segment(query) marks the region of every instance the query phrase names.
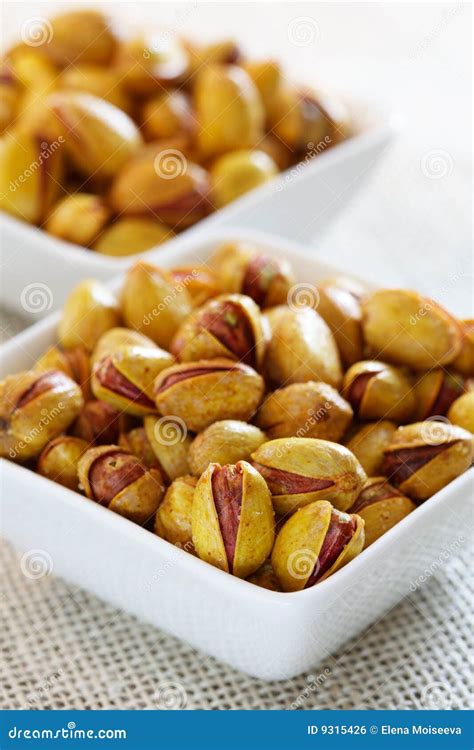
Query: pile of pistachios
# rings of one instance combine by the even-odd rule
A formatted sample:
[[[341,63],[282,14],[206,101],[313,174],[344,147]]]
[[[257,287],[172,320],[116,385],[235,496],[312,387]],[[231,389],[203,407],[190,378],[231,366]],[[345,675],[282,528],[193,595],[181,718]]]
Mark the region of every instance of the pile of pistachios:
[[[327,578],[472,465],[474,423],[474,321],[459,321],[436,303],[411,290],[389,289],[368,292],[360,283],[341,276],[312,285],[296,283],[289,261],[266,254],[257,244],[239,241],[222,244],[207,264],[164,269],[140,261],[128,271],[118,298],[99,282],[88,280],[78,284],[66,301],[58,327],[58,339],[27,372],[12,375],[0,384],[0,453],[127,518],[224,571],[274,590],[298,591]]]
[[[83,10],[67,13],[50,20],[39,18],[31,29],[24,23],[21,42],[5,52],[0,62],[0,186],[0,209],[67,241],[112,256],[130,255],[152,248],[293,165],[306,162],[350,135],[351,123],[344,104],[331,95],[288,82],[276,60],[250,61],[233,40],[203,46],[163,30],[126,38],[101,12]]]

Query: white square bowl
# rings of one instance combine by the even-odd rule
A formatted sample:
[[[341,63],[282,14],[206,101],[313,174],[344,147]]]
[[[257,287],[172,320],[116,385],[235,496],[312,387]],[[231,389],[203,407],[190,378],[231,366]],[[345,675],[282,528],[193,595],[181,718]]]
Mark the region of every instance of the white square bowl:
[[[3,534],[32,560],[36,557],[43,566],[97,596],[178,637],[245,672],[267,680],[288,678],[314,667],[347,640],[363,630],[419,585],[430,566],[446,550],[456,550],[466,541],[473,471],[465,473],[403,520],[342,570],[310,589],[290,594],[265,590],[220,571],[101,506],[16,464],[1,460],[1,523]],[[172,259],[164,259],[164,264],[202,262],[220,242],[236,238],[255,239],[268,254],[282,255],[292,262],[299,280],[316,281],[340,271],[306,255],[297,244],[260,233],[228,229],[197,240],[189,236],[178,239]],[[58,317],[56,313],[22,333],[2,347],[0,377],[29,367],[53,340]],[[119,278],[111,286],[119,288]]]
[[[332,218],[366,179],[373,166],[392,140],[396,127],[395,118],[381,107],[360,102],[350,103],[355,125],[355,133],[351,138],[320,154],[303,165],[298,165],[280,174],[264,185],[252,191],[183,232],[180,236],[142,254],[120,258],[108,257],[56,238],[36,227],[0,212],[0,241],[2,248],[2,304],[35,321],[52,311],[60,308],[69,290],[81,279],[91,277],[106,280],[128,267],[139,257],[160,259],[173,257],[183,236],[198,236],[218,227],[234,226],[269,231],[287,238],[296,237],[302,242],[311,241],[322,232]]]

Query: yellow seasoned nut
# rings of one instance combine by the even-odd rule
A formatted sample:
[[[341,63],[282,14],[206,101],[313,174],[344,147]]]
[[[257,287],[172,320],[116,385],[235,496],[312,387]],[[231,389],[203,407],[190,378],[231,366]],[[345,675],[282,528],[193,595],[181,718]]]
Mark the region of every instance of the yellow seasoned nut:
[[[195,487],[197,483],[197,478],[189,475],[185,475],[175,479],[167,490],[164,499],[156,512],[154,529],[156,534],[171,543],[194,554],[194,546],[192,540],[192,510]]]
[[[249,366],[226,359],[213,359],[175,365],[162,372],[155,381],[155,399],[158,410],[164,416],[174,416],[183,420],[189,430],[200,432],[214,422],[227,419],[250,420],[260,403],[264,388],[263,378]]]
[[[57,346],[52,346],[39,358],[32,369],[40,371],[59,370],[63,372],[80,385],[83,393],[84,399],[87,400],[91,397],[90,384],[90,377],[91,365],[88,353],[81,347],[77,347],[73,349],[64,351]]]
[[[241,51],[236,42],[232,39],[225,39],[217,42],[205,45],[197,45],[186,40],[185,44],[189,57],[189,66],[188,73],[190,79],[205,66],[215,64],[238,64],[241,58]]]
[[[286,304],[289,291],[295,281],[290,264],[284,259],[267,256],[256,244],[241,241],[226,243],[220,246],[210,261],[211,268],[215,268],[219,283],[223,290],[227,292],[241,293],[251,297],[262,308],[267,308],[279,305]]]
[[[84,403],[81,390],[76,383],[62,372],[55,370],[43,372],[32,370],[9,376],[0,383],[0,456],[7,457],[13,460],[24,461],[37,456],[49,442],[66,430],[78,415]]]
[[[88,279],[81,282],[75,287],[66,300],[58,327],[58,337],[61,347],[65,349],[73,349],[79,346],[91,352],[104,332],[120,324],[120,317],[115,298],[108,288],[97,281]]]
[[[123,346],[135,346],[149,348],[157,346],[151,339],[140,333],[125,327],[114,327],[105,332],[99,339],[92,353],[91,360],[91,365],[95,364],[107,356],[112,354],[119,348]]]
[[[63,171],[63,144],[59,142],[51,143],[47,137],[40,139],[18,131],[13,128],[0,137],[0,209],[24,221],[37,224],[41,222],[59,195]]]
[[[413,415],[415,404],[415,397],[411,382],[401,369],[396,368],[383,362],[366,360],[352,365],[346,373],[343,382],[343,395],[351,404],[355,412],[360,419],[382,419],[386,418],[401,423],[408,422]]]
[[[66,69],[61,75],[59,83],[62,89],[85,92],[100,98],[104,99],[125,112],[130,113],[132,108],[130,99],[124,89],[118,71],[112,68],[105,68],[99,65],[85,64],[80,64]]]
[[[91,247],[96,251],[106,255],[118,257],[144,252],[163,243],[174,236],[174,232],[162,223],[153,218],[131,217],[125,217],[117,220],[103,231]]]
[[[176,137],[176,133],[181,133],[189,137],[194,133],[195,123],[190,101],[186,94],[178,90],[162,92],[144,103],[142,111],[142,130],[147,140],[151,141]]]
[[[362,316],[359,302],[350,291],[332,282],[324,282],[318,286],[318,298],[317,311],[325,321],[331,330],[336,341],[343,364],[347,367],[363,359],[363,344],[361,320]]]
[[[416,505],[390,484],[385,477],[374,477],[368,479],[358,498],[348,512],[358,514],[365,521],[365,547],[367,547],[403,519],[411,512],[416,509]]]
[[[211,300],[192,314],[178,330],[171,344],[171,351],[179,361],[186,362],[222,357],[242,362],[256,369],[261,368],[265,351],[266,339],[258,306],[249,296],[235,294],[226,294]]]
[[[266,440],[266,436],[258,427],[238,420],[224,420],[215,422],[208,427],[195,438],[190,446],[188,458],[190,468],[193,474],[198,476],[204,472],[210,463],[228,464],[243,460],[250,461],[251,454],[261,446]]]
[[[128,414],[139,417],[157,412],[153,398],[153,387],[154,381],[158,374],[171,365],[174,360],[170,354],[156,346],[149,348],[137,346],[121,346],[112,353],[94,364],[92,375],[92,391],[97,398]]]
[[[191,443],[191,438],[187,433],[187,429],[182,419],[173,416],[163,417],[146,416],[144,420],[144,426],[146,435],[165,481],[170,482],[181,476],[189,474],[188,454]]]
[[[288,437],[298,437],[317,438],[336,442],[340,440],[348,428],[352,420],[353,413],[350,404],[331,386],[325,383],[309,381],[305,383],[296,383],[277,390],[270,394],[259,409],[256,422],[267,434],[270,439]]]
[[[298,510],[284,525],[277,536],[271,557],[273,568],[284,591],[292,592],[307,589],[325,579],[356,557],[362,551],[364,544],[364,521],[359,515],[339,512],[327,501],[316,501]]]
[[[126,325],[145,334],[161,347],[168,349],[177,330],[191,312],[192,308],[190,299],[184,284],[174,281],[171,275],[150,264],[138,262],[128,271],[122,292],[122,312]]]
[[[14,121],[18,111],[20,100],[20,86],[13,72],[10,61],[3,59],[0,63],[0,134],[4,132]]]
[[[218,158],[210,169],[211,181],[211,202],[217,208],[221,208],[247,192],[265,183],[278,173],[278,167],[270,156],[261,150],[240,150],[233,151]]]
[[[474,320],[472,319],[460,320],[461,332],[461,348],[457,357],[453,360],[452,365],[453,369],[469,377],[474,377]]]
[[[383,469],[385,476],[404,494],[417,501],[426,500],[444,487],[450,482],[469,468],[472,456],[472,434],[461,428],[450,424],[430,420],[399,427],[395,432],[390,443],[385,450]]]
[[[53,62],[62,67],[85,62],[101,65],[107,65],[111,60],[115,52],[117,42],[110,23],[106,17],[100,12],[91,10],[78,10],[58,15],[50,21],[43,21],[44,25],[41,43],[36,48],[50,58]]]
[[[193,308],[198,308],[212,298],[221,293],[217,277],[215,273],[207,267],[182,266],[169,270],[174,281],[184,285],[190,297]]]
[[[45,224],[45,229],[51,234],[72,243],[85,246],[90,245],[108,221],[111,213],[101,198],[97,195],[85,193],[76,193],[62,198],[53,208]]]
[[[201,167],[186,159],[185,155],[179,150],[165,148],[156,150],[151,150],[129,161],[117,175],[111,187],[108,198],[110,204],[116,213],[135,216],[152,216],[170,226],[186,227],[191,225],[205,216],[211,208],[208,197],[210,186],[208,173]]]
[[[201,476],[195,488],[192,513],[192,539],[198,556],[209,563],[240,578],[246,578],[258,569],[270,554],[274,539],[274,517],[270,494],[266,483],[250,464],[241,460],[238,464],[221,466],[215,463],[211,464]]]
[[[188,65],[188,56],[184,47],[178,39],[168,34],[157,33],[133,38],[121,45],[115,62],[116,67],[127,90],[134,95],[149,95],[162,90],[163,85],[172,85],[178,83],[185,75]]]
[[[119,438],[118,444],[123,448],[132,453],[148,468],[160,468],[152,447],[146,435],[145,427],[136,427],[127,432],[122,432]]]
[[[281,592],[282,589],[271,564],[271,560],[267,560],[258,570],[247,579],[250,582],[256,585],[269,590]]]
[[[416,376],[414,387],[414,392],[416,407],[413,417],[417,421],[423,421],[429,417],[438,416],[442,416],[446,414],[450,406],[465,390],[465,378],[461,375],[447,372],[440,368]]]
[[[252,148],[263,135],[264,113],[262,102],[258,90],[250,77],[243,69],[233,65],[210,65],[203,68],[197,76],[194,91],[194,103],[198,125],[197,138],[198,146],[205,157],[211,157],[238,148]]]
[[[271,381],[276,385],[312,381],[323,381],[336,388],[340,386],[342,378],[340,359],[335,340],[328,326],[314,309],[302,307],[297,310],[286,308],[279,315],[271,335],[266,354],[266,371]]]
[[[280,66],[277,61],[269,60],[259,61],[248,62],[243,65],[243,69],[247,72],[258,90],[264,107],[266,117],[267,125],[271,127],[273,109],[282,83],[282,75]]]
[[[62,91],[51,95],[49,102],[52,111],[62,127],[64,135],[64,146],[76,169],[83,175],[107,180],[116,175],[137,150],[142,142],[139,130],[131,118],[124,112],[107,101],[83,92]]]
[[[456,358],[460,351],[462,340],[461,330],[457,321],[438,304],[414,291],[396,289],[378,290],[365,298],[362,303],[364,339],[371,353],[382,356],[387,361],[408,366],[416,370],[426,370],[448,364]]]
[[[71,431],[73,435],[86,441],[91,445],[112,444],[116,443],[122,430],[126,429],[127,425],[127,417],[117,410],[104,402],[93,399],[87,402],[77,418],[73,426]]]
[[[369,477],[378,476],[382,471],[382,467],[384,456],[384,451],[390,442],[393,434],[396,429],[395,423],[388,420],[381,420],[376,422],[371,422],[358,427],[355,431],[351,432],[344,444],[354,455],[358,460]]]
[[[271,440],[265,443],[252,454],[253,464],[265,479],[272,494],[273,503],[277,514],[284,515],[315,501],[330,499],[334,506],[342,511],[347,510],[356,499],[366,480],[365,472],[353,454],[345,447],[329,441],[310,438],[293,438]]]
[[[451,405],[447,415],[449,420],[454,424],[474,434],[474,391],[470,391],[457,398]]]
[[[135,456],[116,445],[105,445],[88,449],[79,459],[78,470],[80,485],[84,490],[87,497],[136,523],[143,525],[152,519],[164,495],[164,485],[159,471],[155,468],[149,469]]]
[[[37,469],[39,474],[68,488],[75,491],[79,491],[79,481],[77,467],[79,458],[88,447],[88,443],[80,438],[62,435],[56,438],[49,443],[43,450],[38,460]]]

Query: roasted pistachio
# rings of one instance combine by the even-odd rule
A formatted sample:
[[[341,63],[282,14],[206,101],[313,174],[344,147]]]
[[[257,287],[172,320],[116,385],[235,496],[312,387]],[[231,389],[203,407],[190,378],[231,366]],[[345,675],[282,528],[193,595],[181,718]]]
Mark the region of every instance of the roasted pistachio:
[[[305,383],[296,383],[277,390],[270,394],[260,408],[257,417],[257,423],[267,434],[270,439],[296,436],[301,437],[317,438],[333,441],[339,441],[350,425],[353,413],[350,404],[331,386],[326,383],[309,381]]]
[[[446,414],[451,404],[464,392],[465,386],[464,376],[448,372],[443,369],[435,369],[417,376],[414,385],[414,392],[416,407],[413,417],[418,421],[422,421],[433,416],[442,416]]]
[[[94,250],[103,254],[117,257],[130,255],[143,252],[163,243],[174,236],[173,231],[160,222],[152,218],[134,217],[125,217],[117,220],[104,230],[92,245]]]
[[[186,46],[189,57],[189,74],[190,78],[200,71],[205,65],[220,64],[238,64],[242,57],[242,53],[234,39],[225,39],[220,41],[209,44],[201,45],[187,41]]]
[[[83,398],[80,387],[70,378],[62,372],[54,370],[44,372],[32,370],[9,376],[0,383],[0,456],[8,457],[22,462],[38,455],[49,442],[67,429],[79,413],[83,405]]]
[[[265,479],[272,494],[273,503],[277,514],[282,515],[293,512],[299,508],[318,500],[330,499],[334,506],[343,512],[353,504],[366,480],[365,472],[353,454],[345,447],[329,441],[310,438],[293,438],[271,440],[265,443],[252,454],[253,464]]]
[[[78,469],[80,484],[88,497],[107,507],[111,510],[139,524],[143,525],[153,517],[164,495],[164,485],[159,471],[153,468],[149,469],[135,456],[116,445],[89,448],[79,459]]]
[[[137,346],[121,346],[112,353],[94,364],[92,376],[92,390],[95,396],[115,408],[135,416],[143,416],[157,412],[153,398],[153,383],[158,374],[173,363],[173,359],[169,353],[157,347],[148,348]]]
[[[184,285],[190,298],[192,306],[195,308],[199,307],[212,298],[216,296],[221,292],[217,277],[212,270],[205,267],[182,266],[171,269],[170,273],[174,281]]]
[[[272,566],[271,560],[267,560],[258,570],[247,579],[250,582],[256,585],[269,590],[281,592],[282,589]]]
[[[154,453],[151,445],[147,437],[146,432],[144,427],[136,427],[127,432],[122,432],[118,442],[121,447],[132,453],[139,458],[142,463],[149,468],[160,468],[159,464]]]
[[[58,327],[58,337],[60,345],[67,350],[82,347],[88,351],[92,351],[100,337],[108,330],[119,325],[120,319],[116,301],[109,289],[99,282],[94,280],[84,280],[75,287],[66,300]]]
[[[63,350],[57,346],[52,346],[47,349],[34,365],[34,369],[42,372],[54,369],[62,371],[80,385],[83,393],[84,399],[87,400],[91,397],[90,384],[90,374],[91,368],[89,355],[83,347],[78,347],[68,350]]]
[[[178,330],[171,344],[171,351],[180,361],[185,362],[221,357],[238,360],[259,370],[262,366],[265,349],[265,336],[259,308],[251,298],[244,295],[226,294],[211,300],[192,314]]]
[[[453,369],[469,377],[474,377],[474,320],[472,319],[460,320],[461,332],[461,348],[457,357],[453,360],[452,365]]]
[[[73,426],[73,434],[90,444],[97,445],[106,444],[110,445],[116,443],[122,430],[126,428],[126,417],[121,412],[102,401],[96,400],[90,400],[85,404]]]
[[[163,84],[167,85],[179,82],[186,72],[188,65],[188,55],[178,39],[167,34],[157,33],[130,39],[121,45],[117,55],[116,66],[127,89],[131,94],[146,95],[161,91]]]
[[[50,21],[50,33],[44,35],[44,40],[37,48],[60,66],[84,62],[105,65],[111,61],[116,49],[116,39],[109,21],[101,12],[90,10],[77,10],[58,15]]]
[[[461,348],[462,337],[460,325],[438,304],[414,291],[395,289],[377,290],[362,301],[364,339],[371,352],[377,356],[381,356],[388,361],[408,366],[416,370],[426,370],[448,364],[458,356]]]
[[[352,365],[346,373],[343,382],[343,394],[351,404],[358,417],[362,419],[390,419],[401,423],[409,421],[413,414],[415,406],[415,398],[411,383],[407,376],[399,369],[380,361],[365,360]]]
[[[309,588],[328,577],[353,559],[362,551],[364,544],[364,521],[360,516],[341,512],[332,507],[331,503],[323,500],[314,502],[298,510],[285,524],[277,535],[272,554],[272,566],[284,591],[298,591]]]
[[[0,62],[0,134],[4,132],[11,124],[14,120],[18,112],[20,97],[20,87],[12,70],[11,64],[8,61],[4,60]]]
[[[247,72],[258,90],[264,107],[267,127],[271,130],[272,118],[272,114],[279,92],[283,80],[280,66],[277,61],[269,60],[261,61],[249,61],[243,65],[244,70]]]
[[[385,477],[374,477],[368,479],[359,496],[349,512],[357,514],[365,521],[365,547],[367,547],[394,526],[411,512],[416,509],[416,505],[390,484]]]
[[[191,443],[191,438],[187,433],[186,426],[182,420],[173,416],[160,418],[148,415],[144,420],[145,433],[165,480],[170,482],[179,477],[189,473],[188,454]]]
[[[195,488],[192,515],[192,537],[196,552],[200,558],[221,569],[242,578],[247,577],[257,570],[268,557],[272,549],[274,538],[274,519],[270,493],[265,482],[255,469],[247,462],[241,461],[234,465],[211,464],[201,476]]]
[[[129,96],[125,91],[119,74],[117,70],[113,68],[108,68],[98,65],[84,63],[67,68],[62,74],[60,80],[60,85],[62,89],[86,92],[100,98],[104,99],[120,109],[130,114],[132,106]]]
[[[173,90],[159,93],[156,97],[147,100],[142,109],[143,131],[146,137],[150,141],[175,137],[178,132],[190,136],[195,128],[195,122],[189,98],[182,91]]]
[[[213,359],[175,365],[162,372],[155,381],[155,399],[158,410],[164,416],[178,416],[191,431],[200,432],[214,422],[227,419],[248,420],[252,417],[262,398],[264,387],[263,379],[249,366],[226,359]]]
[[[350,433],[344,443],[359,461],[367,475],[370,477],[378,476],[382,471],[382,467],[384,456],[384,451],[390,442],[393,434],[396,429],[395,423],[388,420],[380,420],[358,426],[355,430]]]
[[[310,156],[316,154],[340,141],[350,134],[350,125],[348,113],[344,105],[341,101],[322,92],[316,92],[287,84],[280,86],[275,96],[270,112],[271,128],[273,133],[295,151],[307,150]]]
[[[251,297],[262,308],[272,307],[276,305],[286,304],[289,290],[294,283],[294,275],[288,262],[283,259],[278,259],[268,256],[252,243],[246,242],[229,242],[219,247],[210,262],[212,268],[215,268],[222,289],[227,292],[241,293]]]
[[[38,460],[37,469],[38,473],[74,491],[79,491],[79,481],[77,467],[79,458],[84,452],[88,446],[87,442],[77,437],[63,436],[59,436],[50,442],[43,450]]]
[[[218,158],[210,169],[211,183],[211,201],[216,208],[221,208],[247,192],[265,183],[277,174],[278,170],[277,166],[271,157],[263,151],[255,149],[256,150],[243,150],[233,151]]]
[[[347,367],[363,359],[363,346],[360,303],[349,290],[333,282],[324,282],[318,286],[318,300],[317,311],[329,326],[335,338],[343,364]]]
[[[194,548],[192,540],[192,511],[194,494],[197,478],[189,475],[185,475],[174,480],[166,492],[165,496],[156,513],[154,530],[156,534],[177,546],[193,554]]]
[[[210,65],[204,67],[197,76],[194,92],[194,102],[198,124],[197,139],[199,147],[206,158],[235,149],[253,147],[263,135],[264,111],[259,92],[249,75],[241,68],[234,65]]]
[[[113,354],[119,348],[123,346],[136,346],[148,348],[152,348],[157,345],[151,339],[135,330],[123,327],[114,327],[105,332],[99,339],[92,353],[91,362],[94,365],[105,357]]]
[[[451,405],[447,414],[448,418],[453,424],[463,428],[474,434],[474,391],[469,391],[458,397]]]
[[[130,328],[134,328],[142,332],[162,347],[168,348],[174,335],[191,311],[191,303],[184,284],[174,281],[172,276],[149,264],[139,262],[131,268],[127,274],[122,293],[122,311],[125,322]]]
[[[109,220],[110,212],[101,198],[96,195],[84,193],[76,193],[62,198],[53,208],[45,224],[46,231],[69,242],[85,246],[91,244]]]
[[[265,434],[257,427],[241,421],[233,420],[216,421],[208,427],[195,438],[190,446],[188,458],[191,471],[198,476],[205,471],[210,463],[228,464],[243,460],[249,461],[252,453],[266,440]]]
[[[298,310],[283,308],[272,330],[271,338],[266,351],[266,371],[271,381],[278,385],[300,382],[315,381],[323,381],[337,388],[341,384],[342,374],[338,350],[333,336],[326,323],[313,309],[303,307]]]
[[[401,426],[395,432],[389,445],[385,450],[383,469],[390,482],[399,488],[404,494],[417,501],[426,500],[470,467],[472,452],[472,434],[461,428],[441,421],[427,421]]]

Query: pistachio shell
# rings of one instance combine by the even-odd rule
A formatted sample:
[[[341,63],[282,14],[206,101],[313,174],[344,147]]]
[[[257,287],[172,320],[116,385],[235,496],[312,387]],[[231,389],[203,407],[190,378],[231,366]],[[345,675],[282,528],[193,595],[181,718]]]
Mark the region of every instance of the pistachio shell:
[[[166,492],[164,499],[157,511],[155,519],[155,533],[175,545],[184,549],[189,552],[194,553],[194,546],[192,540],[192,512],[194,493],[198,478],[190,476],[183,476],[174,480]]]
[[[358,427],[355,431],[350,433],[344,444],[354,455],[358,459],[368,477],[377,476],[382,472],[382,466],[385,448],[387,447],[396,428],[396,424],[388,420],[381,420],[379,421],[365,424]]]
[[[191,438],[187,433],[186,428],[182,420],[164,417],[160,418],[148,415],[144,420],[145,431],[149,442],[163,474],[168,481],[172,481],[179,477],[189,474],[188,454],[191,443]]]
[[[293,150],[307,150],[311,152],[319,153],[321,148],[327,148],[340,137],[344,137],[343,133],[339,134],[336,124],[323,104],[322,97],[312,91],[300,89],[296,86],[281,85],[276,93],[270,114],[272,132]]]
[[[109,289],[96,280],[84,280],[75,287],[65,302],[58,328],[58,336],[59,342],[64,349],[71,349],[77,347],[82,347],[88,351],[92,351],[102,334],[110,329],[119,325],[120,319],[116,301]]]
[[[224,420],[213,423],[197,436],[193,441],[190,447],[188,456],[190,468],[194,475],[199,475],[205,471],[210,463],[231,464],[242,460],[249,461],[252,453],[266,440],[266,436],[259,428],[241,421],[233,420]]]
[[[43,450],[38,460],[37,469],[38,473],[72,490],[79,491],[79,482],[77,470],[77,466],[79,458],[88,446],[87,442],[79,438],[67,436],[60,436],[51,441]]]
[[[103,402],[98,400],[91,400],[87,402],[74,423],[72,431],[75,436],[83,439],[89,444],[99,445],[102,444],[112,444],[117,442],[121,429],[125,429],[126,421],[125,415],[114,408]]]
[[[347,367],[363,359],[363,345],[361,321],[362,317],[360,303],[347,289],[334,283],[325,282],[318,286],[319,299],[317,307],[318,312],[330,328],[336,341],[343,364]]]
[[[247,579],[250,582],[265,589],[281,592],[282,590],[280,584],[271,564],[271,560],[267,560],[258,570]]]
[[[157,345],[151,339],[137,331],[122,327],[115,327],[106,331],[98,340],[91,356],[91,363],[93,365],[105,357],[114,353],[119,348],[123,346],[136,346],[148,348],[152,348]]]
[[[134,217],[123,217],[114,222],[102,232],[93,245],[93,250],[103,254],[118,257],[144,252],[172,238],[174,234],[172,230],[160,222],[152,218]]]
[[[119,445],[132,453],[139,458],[141,462],[145,464],[149,468],[160,468],[152,447],[147,437],[146,432],[144,427],[136,427],[127,432],[122,432],[119,438]]]
[[[233,151],[218,158],[210,169],[211,183],[211,198],[213,205],[217,208],[221,208],[247,192],[267,182],[278,173],[278,167],[270,156],[262,150],[239,150]]]
[[[178,328],[190,313],[192,308],[188,294],[184,285],[174,281],[170,275],[151,265],[140,261],[132,267],[127,274],[122,292],[122,311],[125,322],[130,328],[135,328],[150,338],[163,348],[168,349],[172,339]]]
[[[280,171],[288,169],[295,159],[295,156],[291,150],[279,139],[271,133],[267,133],[258,143],[258,149],[269,155]]]
[[[85,62],[101,65],[105,65],[110,62],[116,48],[116,40],[109,22],[102,13],[92,10],[76,10],[59,15],[52,19],[50,23],[50,33],[42,35],[46,38],[37,48],[59,65],[63,66]]]
[[[142,109],[143,131],[148,140],[172,138],[178,131],[191,136],[195,128],[195,122],[190,102],[186,94],[179,90],[162,91],[156,96],[146,101]]]
[[[33,369],[43,372],[48,371],[53,369],[62,371],[80,385],[86,401],[91,398],[90,383],[90,377],[91,365],[89,356],[85,349],[78,347],[65,351],[56,346],[51,346],[36,362]]]
[[[446,372],[444,369],[436,369],[418,376],[414,384],[414,392],[416,407],[413,417],[417,421],[421,421],[433,416],[442,416],[446,414],[450,406],[455,399],[463,393],[465,385],[463,376]]]
[[[62,198],[53,208],[45,224],[46,231],[69,242],[85,246],[91,244],[107,222],[110,216],[110,211],[99,196],[85,193],[76,193]]]
[[[270,394],[260,408],[257,417],[257,423],[268,435],[270,439],[286,437],[302,437],[317,438],[333,441],[339,441],[348,428],[352,420],[352,409],[349,403],[331,386],[326,383],[318,383],[309,381],[305,383],[296,383],[277,390]]]
[[[145,95],[161,91],[162,85],[176,83],[185,75],[188,65],[188,55],[177,37],[167,34],[153,33],[130,39],[121,45],[116,58],[116,65],[125,86],[132,94]]]
[[[474,391],[470,391],[457,398],[451,405],[448,412],[448,418],[453,424],[471,432],[474,433]]]
[[[359,463],[352,453],[343,446],[329,441],[310,438],[297,438],[293,437],[273,440],[265,443],[252,454],[252,462],[265,478],[272,492],[272,499],[276,512],[280,515],[290,513],[317,500],[330,500],[337,509],[344,511],[352,505],[366,480],[366,475]],[[305,482],[305,479],[314,481]]]
[[[453,360],[452,365],[453,369],[467,376],[472,377],[474,376],[474,320],[472,319],[460,320],[461,332],[461,348],[457,357]]]
[[[164,416],[175,416],[183,420],[190,430],[199,432],[217,420],[234,419],[246,421],[252,417],[262,398],[264,386],[263,380],[251,367],[225,359],[214,359],[176,365],[162,372],[155,381],[155,399],[158,410]]]
[[[399,491],[392,487],[385,477],[375,477],[368,479],[361,493],[349,512],[358,514],[365,521],[365,547],[367,547],[403,519],[411,512],[416,509],[416,505]]]
[[[274,106],[275,100],[278,95],[283,80],[280,66],[278,62],[271,60],[265,60],[261,61],[251,61],[244,64],[243,67],[250,77],[258,90],[264,107],[267,123],[269,126],[271,123],[271,116]]]
[[[441,306],[413,291],[394,289],[378,290],[364,299],[362,304],[363,318],[363,331],[366,344],[375,355],[380,355],[388,361],[409,366],[416,370],[424,370],[448,364],[454,360],[460,351],[462,338],[459,324]]]
[[[315,380],[325,382],[337,388],[341,382],[342,374],[338,350],[332,334],[323,319],[311,308],[301,308],[298,312],[288,308],[280,314],[272,333],[266,355],[266,370],[273,383],[285,384]]]
[[[85,92],[106,100],[113,105],[126,112],[130,113],[132,106],[130,99],[125,91],[117,70],[113,68],[105,68],[101,66],[88,63],[84,63],[67,68],[62,74],[60,80],[60,85],[62,89]]]
[[[199,307],[205,303],[210,299],[221,293],[217,277],[213,271],[206,267],[181,266],[171,269],[170,272],[175,282],[184,284],[191,300],[192,306],[195,308]]]
[[[412,417],[415,406],[415,399],[411,382],[402,371],[383,362],[366,360],[352,365],[346,373],[343,382],[343,393],[361,419],[389,419],[399,422],[406,422]]]

